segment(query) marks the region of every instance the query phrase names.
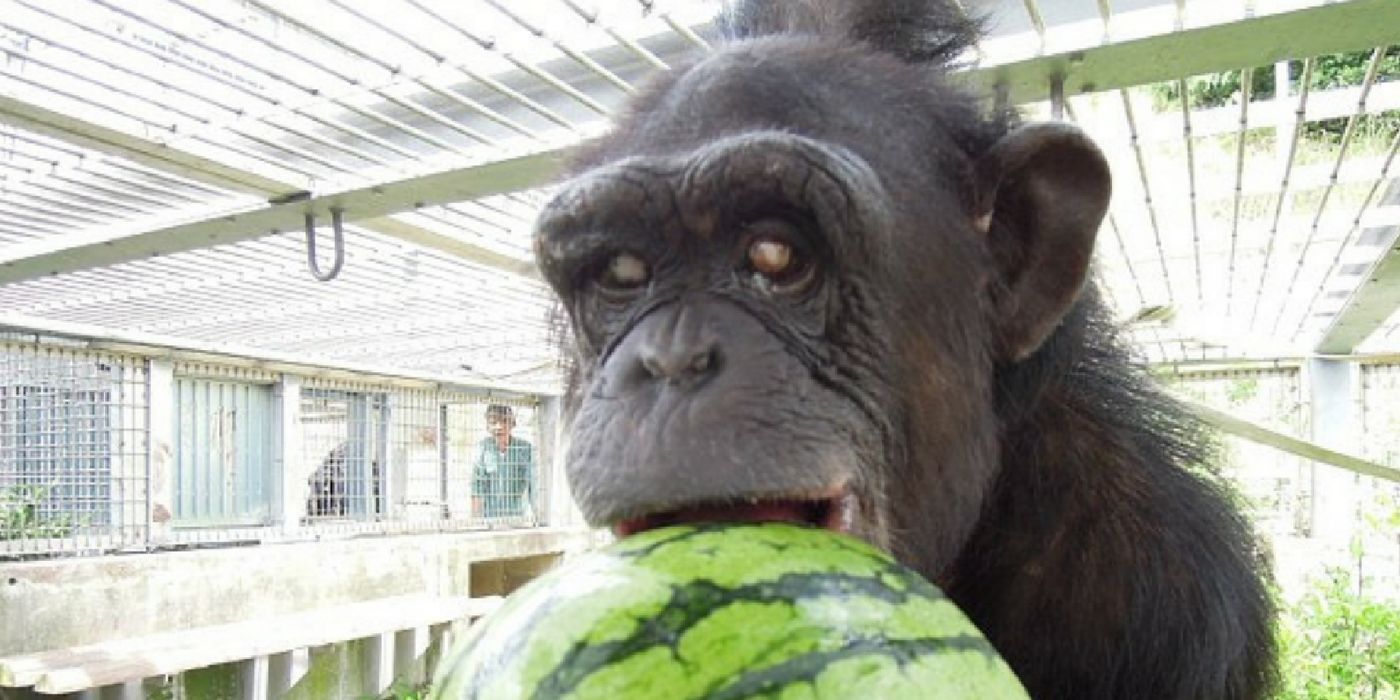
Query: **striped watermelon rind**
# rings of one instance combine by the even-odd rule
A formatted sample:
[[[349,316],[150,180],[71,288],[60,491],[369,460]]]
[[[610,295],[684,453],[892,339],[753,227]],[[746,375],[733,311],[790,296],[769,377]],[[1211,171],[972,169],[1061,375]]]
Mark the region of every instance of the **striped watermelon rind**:
[[[779,698],[1026,698],[1018,681],[972,623],[935,587],[865,542],[821,530],[778,523],[736,525],[688,525],[648,531],[583,556],[521,588],[485,623],[477,626],[444,661],[433,691],[433,698],[496,700],[555,699],[581,700]]]

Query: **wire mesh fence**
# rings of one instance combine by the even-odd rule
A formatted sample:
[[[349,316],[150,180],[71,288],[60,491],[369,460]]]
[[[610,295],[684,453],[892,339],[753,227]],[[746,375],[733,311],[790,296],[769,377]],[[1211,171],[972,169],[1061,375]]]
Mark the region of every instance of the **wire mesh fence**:
[[[1334,568],[1348,569],[1372,591],[1400,591],[1400,542],[1393,523],[1400,511],[1400,485],[1378,478],[1357,474],[1243,439],[1226,436],[1219,466],[1243,501],[1270,554],[1275,577],[1285,595],[1301,593],[1308,580]],[[1285,434],[1307,437],[1312,431],[1317,398],[1304,387],[1310,377],[1300,368],[1199,371],[1167,378],[1184,395]],[[1400,465],[1400,364],[1363,364],[1353,368],[1357,382],[1347,400],[1356,402],[1358,423],[1355,443],[1341,449],[1387,466]]]
[[[488,402],[457,395],[443,405],[443,421],[447,446],[446,473],[449,517],[455,521],[479,522],[492,526],[523,526],[537,521],[546,486],[541,477],[537,411],[534,405],[501,401]]]
[[[527,527],[539,523],[544,483],[537,437],[540,430],[535,400],[448,392],[378,389],[374,387],[337,384],[335,389],[317,385],[303,389],[301,407],[303,468],[308,470],[305,521],[324,530],[355,523],[384,522],[397,529],[503,527]]]
[[[153,363],[141,357],[91,352],[76,344],[0,340],[0,560],[214,543],[300,539],[337,535],[532,527],[543,523],[547,482],[538,397],[442,389],[413,389],[387,382],[308,379],[219,364]]]
[[[84,351],[76,348],[0,343],[0,554],[40,555],[121,549],[143,543],[149,529],[148,504],[148,428],[146,366],[143,360]]]
[[[1219,456],[1221,468],[1253,506],[1253,514],[1261,531],[1280,536],[1306,536],[1311,532],[1314,513],[1313,471],[1318,467],[1308,460],[1258,443],[1226,436]],[[1169,379],[1173,386],[1191,398],[1289,435],[1306,435],[1309,417],[1305,406],[1301,372],[1296,368],[1197,371]]]
[[[1373,591],[1388,591],[1392,599],[1400,599],[1400,533],[1395,524],[1400,517],[1400,484],[1371,477],[1357,477],[1358,515],[1362,525],[1358,534],[1356,553],[1359,578],[1372,577]],[[1361,367],[1362,452],[1365,456],[1387,466],[1400,468],[1400,364],[1374,364]]]
[[[308,388],[303,391],[300,406],[303,460],[302,465],[310,468],[304,518],[309,522],[343,519],[373,521],[384,516],[384,477],[387,400],[383,391]]]

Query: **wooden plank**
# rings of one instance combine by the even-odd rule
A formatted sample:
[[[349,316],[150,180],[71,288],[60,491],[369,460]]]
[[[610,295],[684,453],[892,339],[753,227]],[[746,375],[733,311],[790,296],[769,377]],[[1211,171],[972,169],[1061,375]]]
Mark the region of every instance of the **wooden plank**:
[[[0,686],[17,687],[35,686],[41,693],[73,692],[103,685],[284,652],[304,647],[328,644],[476,616],[500,603],[467,598],[413,595],[351,604],[294,614],[172,632],[23,655],[0,659]]]

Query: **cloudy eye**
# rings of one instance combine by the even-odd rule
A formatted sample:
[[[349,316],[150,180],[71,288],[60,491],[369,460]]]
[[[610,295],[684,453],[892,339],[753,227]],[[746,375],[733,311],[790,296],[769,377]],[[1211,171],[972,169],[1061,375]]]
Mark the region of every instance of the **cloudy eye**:
[[[760,235],[750,242],[746,254],[747,266],[753,275],[755,283],[765,290],[783,293],[801,291],[813,277],[813,267],[802,252],[786,241],[777,237]]]
[[[608,292],[628,292],[637,290],[646,285],[650,279],[650,272],[645,261],[632,253],[617,253],[609,260],[598,281],[599,287]]]
[[[755,272],[770,278],[780,278],[787,274],[795,262],[795,255],[791,246],[783,242],[770,239],[758,239],[751,244],[748,253],[749,263]]]

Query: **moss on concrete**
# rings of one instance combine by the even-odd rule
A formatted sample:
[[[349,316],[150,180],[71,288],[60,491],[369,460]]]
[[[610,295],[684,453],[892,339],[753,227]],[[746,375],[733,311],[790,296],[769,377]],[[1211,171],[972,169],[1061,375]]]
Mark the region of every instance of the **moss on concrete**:
[[[189,671],[181,675],[180,685],[183,692],[177,692],[175,696],[196,700],[241,700],[243,696],[243,678],[241,665],[236,663],[218,665]]]

